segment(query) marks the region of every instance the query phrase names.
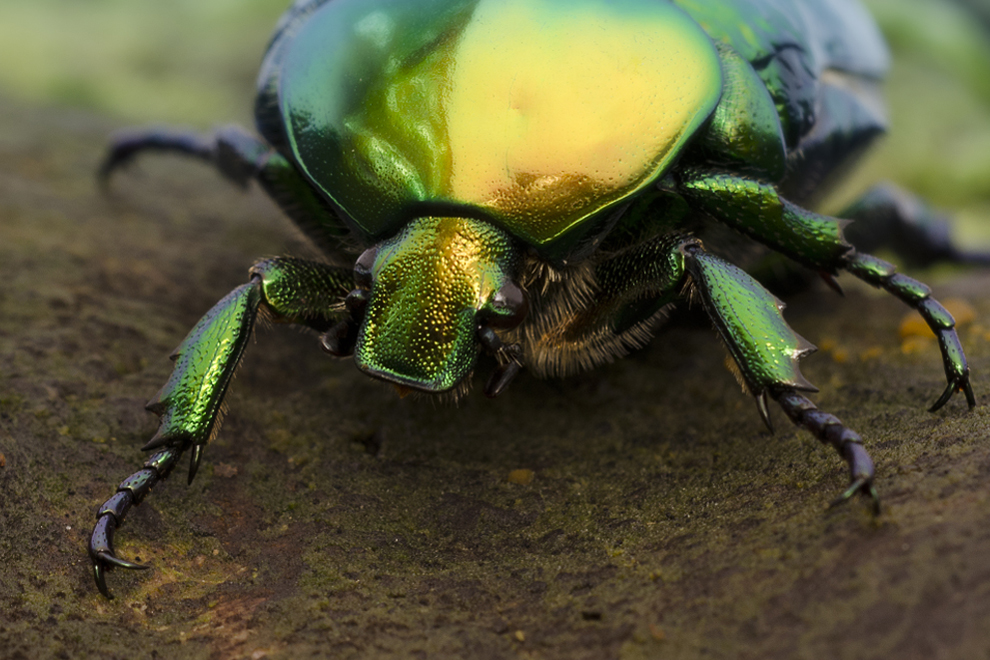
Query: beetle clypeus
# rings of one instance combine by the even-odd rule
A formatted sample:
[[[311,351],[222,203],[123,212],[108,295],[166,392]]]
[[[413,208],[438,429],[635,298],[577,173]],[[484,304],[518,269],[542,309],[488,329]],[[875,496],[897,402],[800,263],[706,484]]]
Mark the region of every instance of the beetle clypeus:
[[[276,257],[255,263],[248,281],[211,308],[176,350],[173,375],[147,408],[161,417],[159,430],[143,449],[155,452],[99,509],[89,549],[99,590],[109,597],[104,574],[115,567],[143,568],[116,556],[112,538],[129,510],[173,470],[184,451],[191,451],[190,482],[217,426],[222,400],[259,313],[315,330],[325,352],[352,357],[361,371],[407,390],[458,396],[467,388],[480,352],[498,360],[484,391],[495,397],[522,367],[542,376],[567,374],[607,362],[646,342],[662,319],[687,296],[699,298],[768,426],[768,399],[775,400],[793,422],[834,447],[850,467],[850,484],[836,503],[863,492],[879,513],[872,462],[857,434],[803,396],[816,389],[801,375],[797,361],[815,348],[789,328],[781,315],[782,304],[750,275],[763,256],[779,253],[830,282],[842,270],[889,292],[918,311],[938,337],[948,384],[931,409],[941,408],[957,390],[974,407],[968,367],[951,317],[922,284],[862,250],[906,244],[916,260],[972,259],[942,239],[939,220],[905,193],[878,186],[838,219],[806,210],[832,178],[886,128],[878,88],[888,62],[885,46],[868,14],[852,0],[299,0],[281,19],[260,70],[255,118],[261,139],[232,127],[206,137],[170,130],[144,130],[117,138],[100,172],[104,179],[144,150],[179,152],[205,160],[239,185],[257,181],[326,255],[328,263]],[[861,220],[850,243],[842,231],[849,219]]]

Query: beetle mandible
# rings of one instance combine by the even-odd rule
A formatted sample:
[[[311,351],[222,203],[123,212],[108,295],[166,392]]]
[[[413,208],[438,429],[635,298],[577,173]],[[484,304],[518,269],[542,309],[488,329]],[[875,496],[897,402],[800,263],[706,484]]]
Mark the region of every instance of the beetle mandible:
[[[109,598],[105,574],[114,567],[144,568],[115,555],[113,538],[128,512],[190,452],[190,483],[218,426],[222,400],[259,313],[318,332],[323,350],[335,356],[352,356],[358,369],[401,390],[458,396],[469,386],[480,353],[496,358],[484,392],[496,397],[523,367],[540,376],[560,376],[601,365],[645,344],[672,308],[689,297],[699,299],[768,427],[768,401],[774,399],[792,421],[836,449],[850,469],[850,484],[835,502],[863,493],[879,513],[873,465],[859,435],[801,394],[816,389],[801,374],[797,362],[815,348],[785,324],[781,302],[749,274],[761,255],[782,254],[835,287],[840,270],[887,291],[918,311],[938,337],[948,383],[932,410],[962,391],[971,409],[975,404],[965,357],[950,316],[924,285],[863,250],[907,244],[916,260],[977,260],[948,243],[934,214],[890,186],[875,188],[838,218],[808,211],[830,182],[886,128],[879,88],[889,56],[873,21],[853,0],[298,0],[281,19],[260,68],[256,109],[257,137],[233,127],[206,136],[156,128],[117,137],[99,173],[105,179],[142,151],[174,151],[207,161],[236,184],[259,183],[326,256],[326,262],[277,257],[257,262],[246,282],[216,304],[177,347],[173,374],[147,408],[160,416],[160,428],[143,449],[155,452],[99,509],[89,548],[98,587]]]

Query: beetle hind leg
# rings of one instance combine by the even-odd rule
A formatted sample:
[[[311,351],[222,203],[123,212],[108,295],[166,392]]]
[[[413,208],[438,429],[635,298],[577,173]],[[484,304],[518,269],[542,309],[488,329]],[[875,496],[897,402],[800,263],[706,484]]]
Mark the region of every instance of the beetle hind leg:
[[[98,170],[98,179],[105,184],[113,173],[134,161],[138,154],[146,152],[169,152],[189,156],[212,164],[216,159],[216,147],[215,140],[193,132],[166,128],[150,128],[123,132],[114,135],[111,145]]]
[[[172,153],[193,158],[215,167],[225,178],[244,188],[252,179],[261,178],[274,150],[263,142],[236,126],[228,126],[206,135],[178,128],[158,127],[126,130],[115,134],[111,140],[110,146],[96,174],[102,183],[107,184],[114,173],[134,162],[139,155],[147,152]]]
[[[115,135],[98,170],[98,180],[106,187],[114,173],[128,165],[145,152],[172,153],[191,157],[214,167],[225,178],[244,189],[253,179],[271,196],[304,233],[328,254],[338,251],[346,240],[348,232],[343,222],[327,222],[337,214],[312,188],[292,163],[267,143],[236,126],[227,126],[207,135],[179,129],[161,127],[129,130]]]
[[[990,252],[969,250],[963,248],[951,241],[951,226],[948,218],[930,207],[923,200],[911,193],[892,184],[885,183],[874,186],[841,213],[840,217],[854,221],[845,228],[845,236],[859,251],[872,252],[882,247],[888,247],[913,266],[923,267],[942,261],[990,266]]]

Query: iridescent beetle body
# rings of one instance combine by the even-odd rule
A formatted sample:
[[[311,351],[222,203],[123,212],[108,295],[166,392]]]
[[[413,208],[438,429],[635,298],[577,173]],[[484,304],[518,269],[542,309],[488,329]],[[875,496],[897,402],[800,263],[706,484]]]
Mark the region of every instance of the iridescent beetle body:
[[[221,401],[261,308],[277,320],[319,331],[324,350],[336,356],[353,355],[358,368],[401,389],[437,394],[464,392],[482,353],[496,359],[485,393],[495,397],[522,367],[544,377],[591,368],[644,344],[671,308],[691,295],[700,300],[768,426],[768,399],[774,399],[794,422],[835,447],[850,467],[851,484],[837,502],[865,492],[878,510],[872,464],[859,436],[799,393],[815,389],[799,372],[798,360],[814,348],[785,324],[781,303],[746,272],[765,254],[780,253],[831,283],[841,269],[892,293],[919,311],[939,338],[948,384],[933,410],[960,390],[973,407],[968,368],[951,317],[921,284],[861,250],[908,231],[917,259],[968,258],[939,237],[936,219],[891,188],[876,188],[843,216],[864,221],[853,246],[844,235],[845,220],[816,214],[803,207],[886,126],[877,88],[888,63],[885,47],[872,21],[854,0],[612,0],[300,0],[282,18],[261,68],[256,115],[261,140],[234,128],[203,137],[180,132],[145,131],[117,139],[101,172],[105,176],[145,149],[181,152],[207,160],[236,183],[259,182],[327,256],[328,263],[282,258],[255,263],[250,280],[218,303],[179,346],[173,376],[147,407],[161,416],[161,427],[145,448],[157,452],[101,507],[90,545],[97,584],[106,596],[105,572],[115,566],[139,568],[115,556],[112,536],[128,511],[191,450],[190,481],[217,426]]]

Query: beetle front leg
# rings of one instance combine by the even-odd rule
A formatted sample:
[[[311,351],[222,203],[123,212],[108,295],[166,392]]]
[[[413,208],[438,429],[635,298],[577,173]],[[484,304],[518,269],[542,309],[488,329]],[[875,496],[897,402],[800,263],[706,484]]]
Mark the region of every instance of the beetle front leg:
[[[105,597],[111,598],[106,585],[105,573],[115,567],[134,569],[147,568],[118,558],[113,547],[114,531],[121,525],[131,506],[140,503],[157,482],[167,477],[185,451],[193,447],[188,480],[192,481],[202,456],[202,450],[218,426],[223,396],[236,368],[255,322],[261,297],[260,285],[253,281],[235,289],[209,311],[174,352],[175,367],[169,381],[146,407],[161,417],[159,430],[143,449],[165,448],[140,470],[123,481],[115,494],[98,509],[98,519],[90,540],[89,551],[98,588]]]
[[[261,261],[251,269],[251,281],[237,288],[215,305],[197,324],[172,355],[175,365],[171,377],[146,408],[160,416],[160,427],[143,449],[159,449],[138,472],[122,481],[114,495],[100,506],[89,546],[97,587],[109,599],[105,573],[116,567],[135,569],[147,568],[117,557],[113,545],[115,531],[123,522],[131,507],[140,503],[155,485],[169,475],[184,452],[191,449],[188,483],[195,477],[206,445],[219,429],[225,394],[238,365],[259,313],[262,309],[275,320],[305,325],[319,331],[326,331],[341,315],[341,301],[354,284],[351,271],[304,260],[283,258]]]
[[[833,504],[845,501],[858,492],[871,497],[875,514],[879,512],[879,499],[873,484],[873,462],[863,447],[861,438],[834,416],[819,410],[798,391],[818,391],[801,373],[797,363],[816,348],[791,329],[780,315],[784,305],[744,271],[704,251],[699,242],[688,240],[681,245],[680,250],[693,287],[735,363],[743,386],[755,397],[762,419],[770,426],[766,402],[768,396],[776,400],[793,422],[834,447],[850,466],[850,485]]]

